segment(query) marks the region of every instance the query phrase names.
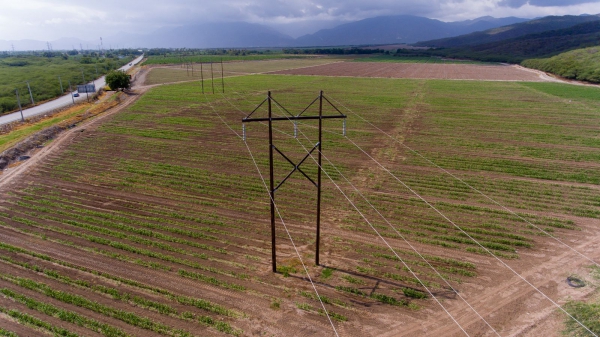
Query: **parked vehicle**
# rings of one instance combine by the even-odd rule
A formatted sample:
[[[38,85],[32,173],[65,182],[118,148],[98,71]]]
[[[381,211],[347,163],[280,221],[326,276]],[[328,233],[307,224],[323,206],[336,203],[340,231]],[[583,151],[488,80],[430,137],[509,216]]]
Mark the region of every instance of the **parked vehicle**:
[[[80,96],[78,92],[74,92],[76,93],[73,93],[73,97],[79,97]]]

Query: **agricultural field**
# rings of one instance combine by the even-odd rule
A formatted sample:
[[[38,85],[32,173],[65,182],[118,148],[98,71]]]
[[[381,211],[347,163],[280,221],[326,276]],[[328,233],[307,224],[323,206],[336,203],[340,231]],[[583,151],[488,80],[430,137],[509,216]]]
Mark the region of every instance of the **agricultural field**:
[[[225,62],[232,61],[248,61],[267,60],[290,59],[308,59],[315,57],[311,55],[287,55],[279,53],[274,53],[272,54],[261,54],[239,55],[217,55],[199,54],[193,55],[185,54],[173,55],[175,54],[155,55],[150,55],[144,63],[148,65],[170,65],[174,64],[197,63],[201,62],[206,63],[214,62],[215,63],[223,61]]]
[[[189,81],[197,81],[202,79],[206,79],[205,85],[209,84],[212,77],[219,90],[221,86],[221,76],[229,77],[262,73],[267,72],[295,69],[339,62],[344,59],[329,57],[320,57],[318,58],[263,60],[255,61],[233,62],[224,62],[221,69],[221,62],[212,63],[212,72],[210,63],[192,63],[187,65],[167,66],[150,66],[148,74],[144,83],[148,85]]]
[[[381,62],[346,62],[309,67],[298,69],[292,69],[271,72],[274,74],[294,75],[331,76],[366,77],[393,78],[430,79],[448,79],[471,80],[500,81],[543,81],[538,74],[507,65],[449,64],[432,63],[390,62],[383,63]]]
[[[423,63],[446,64],[470,64],[489,65],[494,63],[479,62],[481,61],[462,60],[445,58],[437,56],[404,56],[400,55],[396,56],[392,55],[374,55],[376,56],[362,57],[358,57],[353,60],[355,62],[380,62],[403,63]]]
[[[574,289],[565,282],[569,275],[592,281],[591,260],[598,261],[600,164],[598,132],[600,100],[597,89],[553,83],[262,75],[227,77],[225,94],[201,94],[199,81],[154,87],[125,110],[76,131],[60,141],[58,149],[10,185],[0,181],[0,327],[22,336],[40,334],[126,336],[394,336],[531,335],[558,336],[565,327],[581,333],[581,326],[564,323],[565,317],[553,303],[566,306],[576,316],[577,302],[594,294],[594,285]],[[268,90],[272,90],[274,115],[298,114],[324,90],[324,114],[336,114],[334,106],[348,116],[344,137],[340,120],[326,120],[323,141],[323,198],[320,266],[315,265],[315,187],[297,172],[276,192],[278,273],[271,273],[271,257],[268,185],[268,138],[266,125],[247,123],[243,140],[241,120],[265,99]],[[315,123],[299,123],[297,139],[291,121],[276,122],[273,142],[293,161],[299,162],[317,142]],[[275,177],[279,183],[293,167],[276,154]],[[310,155],[301,168],[314,179],[318,168]],[[390,65],[379,63],[381,74]],[[314,105],[305,114],[317,114]],[[266,116],[262,108],[254,116]]]

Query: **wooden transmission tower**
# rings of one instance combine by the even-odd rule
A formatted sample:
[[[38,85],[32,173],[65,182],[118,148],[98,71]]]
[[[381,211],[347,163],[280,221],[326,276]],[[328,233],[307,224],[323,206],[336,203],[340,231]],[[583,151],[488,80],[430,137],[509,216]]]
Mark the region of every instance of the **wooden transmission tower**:
[[[320,226],[321,200],[322,144],[322,123],[324,119],[344,119],[348,118],[324,96],[321,90],[319,96],[312,101],[304,110],[297,115],[292,114],[274,99],[269,91],[267,96],[249,115],[242,119],[242,123],[255,122],[268,122],[269,136],[269,161],[270,183],[269,193],[270,201],[271,229],[272,257],[272,266],[273,272],[277,271],[276,266],[275,218],[275,193],[288,179],[294,172],[298,171],[314,185],[317,189],[316,220],[316,245],[315,264],[319,266]],[[318,141],[302,160],[297,164],[291,160],[280,150],[273,143],[273,122],[278,121],[297,121],[300,120],[318,120]],[[278,153],[293,166],[292,170],[276,187],[274,179],[274,166],[273,155],[275,150]],[[318,173],[317,182],[310,178],[300,167],[312,154],[316,150],[318,150]],[[272,112],[272,106],[273,102],[282,108],[290,116],[280,117],[273,117]],[[268,117],[264,118],[252,118],[252,115],[266,103],[268,106]],[[318,101],[319,107],[319,111],[318,116],[302,116],[306,111]],[[335,109],[339,113],[334,115],[323,115],[323,103],[325,102]],[[245,141],[246,136],[245,127],[243,123],[243,136]],[[345,133],[345,119],[344,124],[343,132]]]

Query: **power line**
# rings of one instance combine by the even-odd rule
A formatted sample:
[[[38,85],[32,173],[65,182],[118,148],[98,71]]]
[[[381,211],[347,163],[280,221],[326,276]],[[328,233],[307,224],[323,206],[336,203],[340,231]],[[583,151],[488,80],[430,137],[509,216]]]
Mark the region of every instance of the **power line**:
[[[386,168],[352,140],[345,136],[345,138],[354,145],[395,179],[416,196],[446,220],[449,222],[462,233],[498,261],[535,290],[566,314],[594,336],[599,337],[582,323],[570,314],[559,305],[540,290],[528,281],[511,267],[499,258],[460,227],[420,195]]]
[[[570,314],[549,297],[518,273],[511,267],[499,258],[456,224],[434,206],[426,200],[424,198],[396,176],[390,171],[348,137],[344,136],[346,139],[377,164],[385,171],[389,174],[411,192],[430,207],[441,216],[449,222],[466,236],[487,252],[489,254],[535,290],[548,300],[559,309],[562,311],[586,330],[595,336],[599,337],[582,323]],[[381,236],[365,218],[365,219],[378,234],[381,238]],[[330,178],[337,187],[337,184]],[[365,217],[361,213],[361,216]]]
[[[437,164],[435,163],[407,145],[393,137],[372,123],[350,109],[339,103],[343,107],[385,135],[432,165],[436,167],[481,195],[508,212],[512,214],[521,220],[534,227],[540,231],[576,253],[599,267],[600,267],[600,264],[567,244],[563,241],[518,214],[481,191]]]
[[[272,197],[271,199],[275,206],[275,208],[280,219],[296,253],[311,284],[324,311],[334,331],[335,335],[339,337],[338,333],[324,304],[309,273],[297,248],[285,223],[279,210]],[[243,141],[247,148],[254,164],[260,176],[264,186],[268,192],[268,188],[256,161],[246,141]]]
[[[389,244],[366,217],[358,208],[355,204],[340,187],[331,177],[326,171],[322,169],[321,164],[318,163],[302,143],[298,141],[299,143],[305,150],[315,162],[323,171],[340,192],[348,201],[352,206],[379,237],[384,243],[401,262],[426,290],[430,295],[442,308],[454,322],[463,332],[465,335],[470,336],[464,329],[433,294],[427,287],[424,283],[408,265],[396,252],[393,247]]]
[[[406,188],[414,194],[421,200],[424,202],[441,216],[474,242],[517,276],[548,300],[554,305],[566,314],[594,336],[598,336],[597,335],[561,307],[541,291],[513,269],[510,266],[500,259],[457,225],[445,215],[407,185],[386,168],[348,137],[344,137],[377,164]],[[374,125],[349,109],[342,104],[339,104],[373,126],[376,127]],[[377,128],[378,129],[383,132],[381,129]],[[580,252],[579,254],[583,256]],[[334,99],[338,104],[338,102]]]
[[[465,335],[469,336],[469,335],[437,298],[432,292],[403,259],[399,256],[392,246],[387,242],[366,217],[351,200],[341,188],[331,177],[326,170],[324,170],[319,162],[314,158],[309,150],[295,137],[297,141],[319,167],[327,176],[342,194],[379,237],[392,252],[418,281],[426,290],[429,294],[442,308],[454,322],[464,333]],[[495,329],[471,306],[459,295],[479,317],[499,336]],[[281,106],[276,101],[276,105],[284,116],[288,116],[283,111]],[[426,261],[433,270],[443,279],[444,279],[430,263]],[[413,246],[409,244],[412,249],[420,256],[424,259],[422,255],[416,251]],[[446,282],[454,292],[458,294],[450,285],[447,281]],[[307,136],[302,132],[300,131],[305,138],[309,140]],[[235,107],[230,101],[226,99],[229,104]],[[326,159],[331,165],[335,167],[327,158]],[[287,119],[294,124],[296,124],[289,118]],[[240,109],[236,107],[237,110],[243,113]],[[343,176],[339,170],[337,171]],[[406,241],[402,235],[401,237]]]
[[[435,272],[457,296],[466,303],[488,326],[493,330],[496,335],[500,336],[500,334],[470,305],[452,285],[441,275],[437,269],[433,267],[429,261],[425,259],[423,255],[417,251],[414,247],[389,221],[362,193],[354,184],[352,184],[346,176],[324,155],[323,156],[335,170],[346,180],[349,185],[353,187],[356,192],[365,200],[370,207],[374,209],[377,214],[383,219],[396,234],[400,236],[405,243]]]

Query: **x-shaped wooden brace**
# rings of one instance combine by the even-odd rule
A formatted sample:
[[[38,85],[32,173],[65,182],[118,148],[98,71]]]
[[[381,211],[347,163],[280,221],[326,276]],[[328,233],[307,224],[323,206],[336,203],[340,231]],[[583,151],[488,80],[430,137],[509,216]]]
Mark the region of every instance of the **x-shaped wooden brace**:
[[[320,143],[317,143],[297,165],[277,148],[274,144],[273,147],[284,159],[286,159],[293,167],[292,171],[283,179],[273,191],[274,192],[284,183],[289,179],[294,172],[299,171],[303,175],[316,187],[318,187],[318,184],[314,182],[314,180],[309,177],[300,167],[312,154],[318,147]]]

